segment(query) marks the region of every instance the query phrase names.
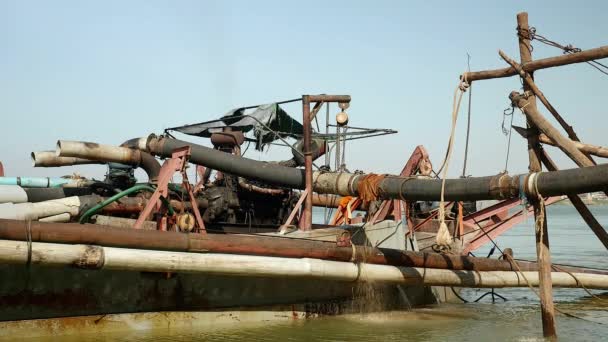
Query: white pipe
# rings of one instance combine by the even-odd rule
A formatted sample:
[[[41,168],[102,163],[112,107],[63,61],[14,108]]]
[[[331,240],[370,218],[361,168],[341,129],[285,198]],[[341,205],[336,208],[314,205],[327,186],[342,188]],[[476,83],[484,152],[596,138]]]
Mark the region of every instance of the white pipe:
[[[28,201],[27,195],[24,189],[17,185],[0,185],[0,203],[23,203]]]
[[[132,163],[139,161],[139,156],[134,156],[140,152],[129,148],[94,143],[58,140],[55,153],[57,157],[65,157],[88,158],[95,160],[107,162]]]
[[[43,222],[69,222],[72,216],[68,213],[62,213],[60,214],[54,215],[41,218],[40,217],[38,221]]]
[[[23,220],[37,220],[40,218],[67,213],[71,216],[75,216],[79,215],[81,203],[80,198],[77,196],[70,197],[45,201],[34,203],[24,203],[14,204],[10,203],[0,204],[0,218],[6,219]]]
[[[104,162],[99,161],[73,157],[60,157],[56,155],[56,151],[40,151],[38,152],[32,152],[31,155],[32,163],[34,167],[52,167],[65,166],[87,164],[103,164]]]
[[[499,288],[504,287],[527,287],[528,285],[523,276],[529,280],[532,286],[538,286],[538,272],[472,271],[459,271],[439,269],[400,267],[384,265],[360,264],[305,258],[301,259],[227,254],[175,252],[118,248],[84,245],[74,245],[32,242],[31,263],[45,265],[74,265],[87,268],[151,272],[201,273],[217,275],[288,278],[323,279],[352,282],[378,282],[411,285],[422,285]],[[608,275],[576,273],[551,272],[553,287],[581,287],[581,284],[590,289],[608,289]],[[0,240],[0,263],[26,264],[28,256],[28,243],[24,241]]]

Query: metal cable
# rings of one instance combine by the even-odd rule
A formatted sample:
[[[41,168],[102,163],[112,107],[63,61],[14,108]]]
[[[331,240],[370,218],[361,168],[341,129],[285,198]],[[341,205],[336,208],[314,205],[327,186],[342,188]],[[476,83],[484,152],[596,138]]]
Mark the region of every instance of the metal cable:
[[[514,107],[504,109],[503,113],[502,130],[503,134],[508,135],[507,149],[506,153],[505,164],[504,172],[507,172],[510,153],[511,142],[512,132],[514,113]],[[505,118],[508,116],[512,117],[511,118],[509,127],[508,131],[505,127]],[[511,109],[510,113],[506,113]]]
[[[575,47],[571,44],[565,45],[565,46],[558,43],[549,39],[542,35],[538,34],[535,27],[531,27],[527,30],[518,28],[518,35],[530,39],[529,41],[536,40],[543,44],[557,48],[563,50],[563,54],[571,54],[578,53],[582,51],[582,49]],[[587,61],[586,63],[590,65],[602,73],[608,76],[608,66],[600,62],[594,61]],[[532,52],[532,45],[530,45]],[[602,70],[603,67],[606,70]]]

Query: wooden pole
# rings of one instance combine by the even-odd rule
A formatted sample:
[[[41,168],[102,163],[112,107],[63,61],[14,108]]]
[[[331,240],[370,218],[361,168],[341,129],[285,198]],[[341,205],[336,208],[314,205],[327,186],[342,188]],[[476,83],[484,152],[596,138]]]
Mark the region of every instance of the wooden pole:
[[[552,292],[551,269],[551,258],[550,253],[546,214],[545,214],[540,227],[536,231],[536,242],[538,270],[541,310],[543,333],[544,337],[556,337],[555,316]],[[517,14],[518,32],[518,36],[521,64],[526,65],[532,61],[531,51],[532,51],[529,34],[524,34],[529,32],[528,15],[525,11]],[[529,167],[530,172],[540,172],[542,168],[540,162],[540,145],[538,142],[538,130],[533,122],[528,118],[528,126],[532,133],[528,139]],[[535,219],[546,212],[543,203],[535,199],[531,199],[532,204],[534,209]],[[529,110],[536,110],[536,100],[533,94],[527,101]],[[530,91],[529,86],[524,84],[524,91]]]
[[[601,146],[593,145],[580,142],[576,141],[573,141],[574,146],[575,146],[582,152],[586,154],[594,155],[599,157],[608,158],[608,148]],[[539,142],[547,144],[554,146],[556,146],[555,140],[554,141],[544,134],[539,135]]]
[[[608,249],[608,234],[602,226],[596,219],[578,195],[574,194],[569,194],[568,197],[573,205],[577,210],[583,219],[606,248]],[[541,159],[543,163],[549,171],[554,171],[558,170],[557,166],[549,156],[545,150],[543,150],[541,155]]]
[[[89,245],[75,245],[32,242],[30,246],[27,241],[0,240],[0,263],[4,264],[56,266],[69,266],[83,269],[104,270],[116,270],[142,272],[169,272],[192,273],[241,277],[254,277],[314,279],[323,279],[347,282],[371,282],[413,285],[475,287],[493,288],[539,286],[538,272],[492,271],[462,271],[382,265],[334,261],[306,258],[285,258],[247,255],[205,253],[194,253],[118,248]],[[550,276],[558,287],[576,288],[584,286],[589,289],[608,289],[608,275],[580,273],[552,272]]]
[[[535,83],[531,75],[523,70],[520,64],[519,64],[507,56],[503,51],[499,50],[499,55],[510,65],[517,70],[523,80],[527,86],[545,106],[552,114],[566,132],[567,132],[570,139],[576,141],[580,141],[573,129],[561,116],[553,106],[549,102],[542,92]]]
[[[537,107],[531,105],[535,99],[530,96],[526,96],[513,91],[510,96],[514,105],[518,106],[523,111],[530,122],[544,133],[548,137],[555,142],[555,145],[571,158],[579,167],[584,167],[593,166],[594,164],[590,159],[577,148],[573,141],[562,135],[536,108]],[[529,140],[533,135],[538,143],[538,134],[535,132],[529,132],[528,140]]]
[[[572,143],[582,152],[587,154],[594,155],[599,157],[608,158],[608,148],[601,146],[593,145],[575,141]],[[551,139],[546,135],[541,133],[538,138],[540,143],[547,144],[553,146],[557,146],[556,142]],[[522,137],[527,138],[528,132],[524,127],[513,126],[517,133],[519,133]]]
[[[608,57],[608,46],[602,46],[602,47],[586,50],[581,52],[531,61],[527,64],[522,63],[523,69],[527,72],[533,72],[537,70],[577,63],[581,63]],[[469,83],[474,81],[507,77],[514,76],[518,74],[514,67],[509,67],[500,69],[470,72],[461,75],[461,80],[466,78]]]

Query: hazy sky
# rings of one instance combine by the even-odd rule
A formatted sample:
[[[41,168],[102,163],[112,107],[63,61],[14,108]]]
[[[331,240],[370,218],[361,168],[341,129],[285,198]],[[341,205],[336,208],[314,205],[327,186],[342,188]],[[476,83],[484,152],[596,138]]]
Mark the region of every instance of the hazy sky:
[[[518,60],[515,14],[525,10],[539,33],[556,41],[586,49],[606,44],[608,1],[478,1],[303,1],[0,1],[0,112],[3,119],[0,158],[8,175],[21,176],[60,175],[73,172],[74,168],[38,169],[31,167],[29,152],[54,148],[57,139],[83,140],[115,144],[171,126],[216,118],[234,107],[275,101],[316,93],[351,94],[353,99],[349,113],[352,126],[384,127],[399,130],[399,134],[351,144],[346,152],[349,169],[398,173],[416,145],[426,145],[436,166],[442,161],[449,132],[453,92],[461,72],[465,71],[469,52],[472,70],[505,67],[497,52],[499,48]],[[605,94],[608,78],[585,64],[537,72],[537,83],[554,105],[575,128],[582,141],[607,146]],[[506,138],[501,132],[502,112],[509,105],[508,94],[522,86],[517,78],[477,82],[473,87],[472,126],[469,173],[478,176],[496,174],[504,169]],[[462,104],[450,176],[461,174],[467,101]],[[514,134],[509,172],[514,173],[527,171],[526,142]],[[534,57],[538,58],[562,54],[559,50],[534,43]],[[85,176],[100,177],[106,171],[103,166],[78,167]],[[549,150],[561,167],[573,167],[556,149]],[[299,119],[301,115],[299,104],[284,108]],[[524,117],[516,111],[515,123],[522,125]],[[250,158],[269,158],[265,154],[249,153]]]

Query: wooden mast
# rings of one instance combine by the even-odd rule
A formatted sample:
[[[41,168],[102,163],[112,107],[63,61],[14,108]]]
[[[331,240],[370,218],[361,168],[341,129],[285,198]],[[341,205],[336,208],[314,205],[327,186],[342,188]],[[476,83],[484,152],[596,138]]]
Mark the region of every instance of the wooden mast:
[[[550,253],[546,214],[544,204],[536,199],[531,199],[534,210],[535,219],[538,220],[540,215],[544,216],[541,225],[536,230],[536,239],[537,259],[539,271],[539,284],[543,333],[544,337],[556,337],[555,316],[552,292],[551,269],[551,258]],[[528,18],[527,12],[522,12],[517,15],[519,45],[521,64],[524,65],[532,60]],[[542,168],[540,158],[541,154],[540,145],[538,139],[539,132],[537,127],[528,118],[528,127],[530,131],[528,138],[529,172],[540,172]],[[536,108],[536,99],[528,85],[524,82],[524,91],[528,91],[533,94],[528,98],[528,106],[535,110]]]

